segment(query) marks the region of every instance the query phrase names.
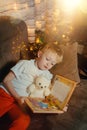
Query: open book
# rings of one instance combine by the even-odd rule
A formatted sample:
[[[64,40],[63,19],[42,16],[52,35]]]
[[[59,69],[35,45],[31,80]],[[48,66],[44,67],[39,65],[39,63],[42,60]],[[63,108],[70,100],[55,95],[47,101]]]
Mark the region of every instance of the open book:
[[[38,98],[32,98],[28,97],[26,100],[26,102],[29,107],[32,111],[34,113],[60,113],[63,109],[68,103],[72,95],[77,83],[76,82],[63,77],[58,75],[56,75],[53,80],[53,82],[51,90],[51,94],[44,99]]]

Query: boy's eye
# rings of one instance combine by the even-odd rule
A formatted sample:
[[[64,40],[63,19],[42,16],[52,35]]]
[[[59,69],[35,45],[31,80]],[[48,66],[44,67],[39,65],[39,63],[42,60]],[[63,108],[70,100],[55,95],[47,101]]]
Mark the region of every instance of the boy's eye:
[[[49,58],[46,58],[47,61],[49,61]]]
[[[52,66],[54,66],[54,63],[51,63]]]

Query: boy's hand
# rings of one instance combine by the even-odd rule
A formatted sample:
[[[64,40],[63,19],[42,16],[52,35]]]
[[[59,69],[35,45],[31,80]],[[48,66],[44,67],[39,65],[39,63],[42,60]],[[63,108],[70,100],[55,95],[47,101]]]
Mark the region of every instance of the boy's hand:
[[[64,112],[67,112],[68,108],[68,103],[63,109]]]
[[[58,114],[63,114],[61,113],[67,112],[68,108],[68,105],[67,105],[62,109],[64,110],[59,110]]]
[[[18,102],[19,106],[20,105],[24,104],[25,100],[27,97],[21,96],[15,100]]]

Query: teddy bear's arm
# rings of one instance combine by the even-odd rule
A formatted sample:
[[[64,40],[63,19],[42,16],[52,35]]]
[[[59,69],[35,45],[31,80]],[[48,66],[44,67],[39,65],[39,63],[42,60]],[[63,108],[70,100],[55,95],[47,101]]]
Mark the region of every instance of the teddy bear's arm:
[[[48,96],[50,93],[51,95],[51,91],[48,87],[44,92],[44,96]]]
[[[29,94],[33,92],[35,88],[35,85],[33,84],[27,87],[27,93],[29,93]]]

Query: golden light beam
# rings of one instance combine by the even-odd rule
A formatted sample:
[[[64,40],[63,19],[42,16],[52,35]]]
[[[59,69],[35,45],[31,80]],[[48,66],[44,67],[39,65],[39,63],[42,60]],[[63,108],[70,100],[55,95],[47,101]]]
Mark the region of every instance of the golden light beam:
[[[83,13],[87,13],[87,0],[80,0],[80,6],[79,4],[80,9]]]

